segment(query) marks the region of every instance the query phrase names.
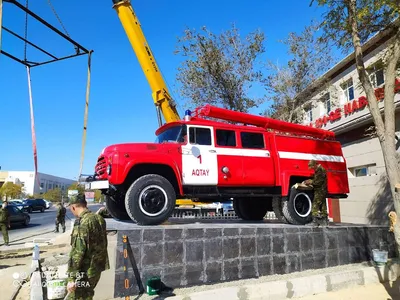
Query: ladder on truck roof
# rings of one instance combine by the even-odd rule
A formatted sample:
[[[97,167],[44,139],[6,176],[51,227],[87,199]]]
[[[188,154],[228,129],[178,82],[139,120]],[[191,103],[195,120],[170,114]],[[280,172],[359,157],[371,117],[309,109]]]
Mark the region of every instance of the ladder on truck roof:
[[[273,129],[281,132],[285,132],[294,134],[305,135],[322,139],[334,139],[336,134],[332,131],[316,128],[309,126],[287,122],[271,118],[260,116],[250,114],[217,107],[208,104],[203,106],[196,108],[194,112],[194,117],[209,117],[245,124],[252,125],[266,129]]]

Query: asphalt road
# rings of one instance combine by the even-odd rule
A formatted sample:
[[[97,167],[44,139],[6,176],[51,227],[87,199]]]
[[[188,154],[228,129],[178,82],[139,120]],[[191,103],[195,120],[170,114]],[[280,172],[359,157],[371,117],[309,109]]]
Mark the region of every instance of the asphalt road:
[[[22,225],[12,225],[12,229],[9,229],[9,234],[10,242],[17,240],[24,239],[30,237],[35,238],[39,238],[42,234],[50,232],[55,229],[55,219],[57,211],[57,207],[52,206],[51,208],[44,211],[43,213],[38,211],[30,213],[30,224],[26,227]],[[96,204],[88,207],[91,211],[95,212],[104,205]],[[67,207],[67,212],[66,223],[71,221],[69,219],[75,219],[73,215]],[[3,239],[1,233],[0,234],[1,238],[0,243],[3,243]],[[61,227],[58,228],[61,230]]]

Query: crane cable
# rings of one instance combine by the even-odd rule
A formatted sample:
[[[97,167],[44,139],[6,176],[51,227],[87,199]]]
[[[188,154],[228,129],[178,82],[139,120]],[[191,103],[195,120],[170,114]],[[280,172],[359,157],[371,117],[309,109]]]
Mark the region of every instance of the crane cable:
[[[40,181],[38,175],[38,167],[37,150],[37,146],[35,130],[34,113],[33,106],[33,102],[31,82],[30,66],[26,65],[28,85],[29,98],[30,112],[31,130],[32,142],[34,162],[35,178],[38,185],[40,188]],[[25,18],[25,26],[24,35],[25,39],[24,52],[24,62],[27,62],[27,41],[26,43],[28,36],[28,15],[26,11]],[[29,0],[26,0],[25,5],[28,10],[29,4]]]
[[[26,66],[27,71],[28,85],[29,94],[30,112],[31,126],[32,142],[34,159],[35,173],[35,177],[39,187],[40,187],[40,184],[39,179],[37,175],[38,171],[37,150],[36,136],[35,132],[34,117],[33,106],[32,93],[31,82],[30,67]]]
[[[82,173],[82,171],[84,159],[85,146],[86,142],[87,124],[88,115],[89,101],[90,90],[91,70],[91,55],[93,51],[94,50],[90,50],[88,54],[88,71],[86,91],[85,111],[84,114],[84,124],[83,128],[82,145],[81,152],[80,165],[79,174],[77,180],[78,184]]]

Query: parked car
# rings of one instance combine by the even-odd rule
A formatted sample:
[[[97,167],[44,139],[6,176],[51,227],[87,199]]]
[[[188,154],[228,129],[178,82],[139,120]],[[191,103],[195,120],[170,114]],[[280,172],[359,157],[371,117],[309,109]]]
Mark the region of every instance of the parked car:
[[[10,216],[10,224],[12,228],[14,226],[12,225],[21,224],[25,226],[28,226],[30,222],[30,217],[28,213],[24,212],[16,207],[15,205],[8,205],[7,208],[8,211]]]
[[[45,199],[26,199],[23,204],[28,206],[28,212],[30,213],[34,211],[38,211],[43,212],[46,208],[46,202],[43,200]]]
[[[51,201],[45,200],[44,200],[46,204],[46,209],[48,209],[53,205]]]
[[[19,209],[23,211],[28,211],[28,207],[29,207],[28,205],[24,204],[24,200],[18,199],[11,199],[13,200],[9,200],[8,202],[10,205],[14,205],[15,206]]]

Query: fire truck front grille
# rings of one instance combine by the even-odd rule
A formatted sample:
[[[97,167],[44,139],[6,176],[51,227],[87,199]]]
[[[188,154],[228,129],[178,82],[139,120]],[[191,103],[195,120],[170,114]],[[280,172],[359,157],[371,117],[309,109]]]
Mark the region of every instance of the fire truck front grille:
[[[103,177],[105,174],[106,176],[106,161],[104,157],[102,155],[98,160],[95,168],[95,172],[98,176]]]

